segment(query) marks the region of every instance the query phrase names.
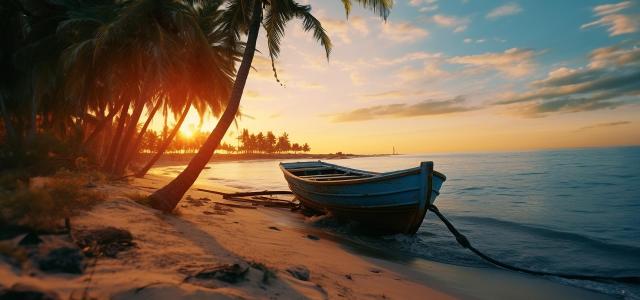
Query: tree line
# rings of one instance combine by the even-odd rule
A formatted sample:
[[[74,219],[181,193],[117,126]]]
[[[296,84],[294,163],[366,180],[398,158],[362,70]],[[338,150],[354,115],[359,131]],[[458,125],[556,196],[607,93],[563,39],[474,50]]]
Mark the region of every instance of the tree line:
[[[236,138],[238,142],[235,146],[231,144],[224,142],[218,146],[218,150],[228,153],[242,153],[246,154],[265,153],[269,154],[276,153],[289,153],[310,152],[311,149],[308,143],[303,143],[291,142],[287,133],[283,132],[281,136],[276,136],[272,131],[268,131],[265,135],[261,132],[256,133],[250,133],[247,129],[243,129],[242,133]],[[208,133],[201,131],[195,131],[192,135],[188,136],[179,134],[172,141],[166,149],[165,153],[180,153],[187,154],[197,152],[206,140]],[[152,130],[148,130],[143,139],[140,149],[142,153],[156,153],[162,142],[162,134]]]

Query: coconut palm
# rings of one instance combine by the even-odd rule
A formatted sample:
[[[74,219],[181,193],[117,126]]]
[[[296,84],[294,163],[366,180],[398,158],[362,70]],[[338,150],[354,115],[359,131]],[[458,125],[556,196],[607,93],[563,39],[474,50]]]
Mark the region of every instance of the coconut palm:
[[[96,35],[89,39],[75,43],[67,52],[66,63],[67,93],[76,98],[86,97],[120,99],[117,105],[111,107],[109,112],[96,127],[87,140],[89,142],[118,114],[119,120],[103,165],[105,170],[121,175],[138,149],[148,125],[160,106],[176,115],[193,105],[201,115],[211,112],[218,116],[226,105],[231,86],[238,49],[226,49],[227,45],[238,46],[234,44],[224,43],[219,32],[219,8],[223,1],[208,1],[204,2],[160,0],[125,1],[114,19],[99,26]],[[138,124],[145,108],[150,112],[141,131]],[[105,91],[105,97],[96,96],[96,91]],[[88,75],[86,70],[92,70]]]
[[[308,5],[302,5],[292,0],[235,0],[229,2],[224,13],[224,20],[223,29],[230,38],[227,42],[236,43],[242,33],[247,33],[247,40],[241,63],[239,67],[227,107],[215,127],[204,144],[183,171],[167,185],[150,195],[152,207],[167,212],[172,211],[186,192],[193,184],[210,159],[235,118],[249,73],[256,48],[256,43],[264,13],[264,25],[267,36],[268,49],[272,61],[279,56],[281,38],[284,36],[285,25],[294,18],[302,20],[302,24],[305,31],[311,31],[314,37],[325,49],[328,59],[332,45],[330,39],[319,21],[310,12],[312,8]],[[371,9],[385,19],[388,16],[393,0],[359,0],[358,2],[367,8]],[[352,0],[342,0],[347,16],[351,8]]]

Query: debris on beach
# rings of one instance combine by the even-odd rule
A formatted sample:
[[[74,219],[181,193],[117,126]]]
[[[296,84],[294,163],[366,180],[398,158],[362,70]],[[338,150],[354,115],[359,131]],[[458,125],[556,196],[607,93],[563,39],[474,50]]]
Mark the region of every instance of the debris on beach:
[[[235,208],[252,209],[257,209],[257,207],[253,206],[242,205],[238,204],[226,203],[218,202],[214,202],[214,207],[219,205],[231,207]]]
[[[287,272],[291,274],[294,278],[304,281],[309,281],[310,277],[310,272],[307,267],[306,267],[302,265],[295,265],[297,266],[292,266],[286,269]]]
[[[107,228],[80,231],[75,234],[76,242],[86,255],[90,257],[103,255],[108,257],[115,258],[119,252],[127,250],[135,245],[132,234],[127,230],[111,227],[105,227]]]
[[[197,199],[192,197],[191,195],[187,195],[185,199],[188,203],[194,206],[199,207],[206,205],[207,203],[211,201],[209,198],[203,197]]]
[[[275,226],[270,226],[269,229],[277,231],[281,231],[282,230],[277,227]]]
[[[223,211],[217,210],[213,211],[203,211],[202,213],[206,215],[227,215],[227,213]]]
[[[51,250],[43,257],[37,259],[39,269],[49,273],[59,273],[82,274],[85,268],[84,256],[79,248],[71,247],[59,247]]]
[[[269,284],[271,279],[275,279],[276,277],[276,271],[268,267],[263,263],[255,262],[250,262],[250,266],[253,268],[263,272],[262,281],[262,283],[267,284]]]
[[[37,245],[43,242],[43,241],[39,236],[39,235],[33,232],[29,232],[22,238],[18,244],[18,245],[23,246],[30,246]]]
[[[223,206],[218,204],[219,203],[215,203],[213,206],[213,209],[218,212],[221,212],[225,214],[228,212],[233,212],[234,210],[232,208]]]
[[[225,282],[234,284],[245,280],[246,276],[249,271],[250,267],[248,263],[242,262],[238,262],[231,264],[227,264],[204,269],[191,276],[189,276],[184,280],[191,282],[195,279],[198,280],[208,280],[213,279]]]
[[[311,240],[319,240],[321,239],[317,236],[310,234],[309,233],[306,237]]]
[[[16,283],[8,289],[0,284],[0,299],[19,299],[42,300],[57,300],[61,298],[54,292],[42,290],[38,288],[20,283]]]

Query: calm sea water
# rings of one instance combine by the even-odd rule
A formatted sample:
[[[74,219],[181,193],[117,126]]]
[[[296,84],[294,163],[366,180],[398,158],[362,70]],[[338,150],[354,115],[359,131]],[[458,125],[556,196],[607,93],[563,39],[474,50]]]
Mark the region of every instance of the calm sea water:
[[[437,206],[477,248],[492,256],[514,265],[543,271],[611,276],[640,276],[640,147],[521,152],[409,155],[360,158],[332,161],[342,165],[376,171],[389,171],[417,166],[420,161],[433,160],[437,169],[448,177],[436,202]],[[354,234],[349,226],[340,226],[330,220],[322,220],[318,226],[367,245],[423,259],[465,266],[487,267],[486,263],[458,245],[447,230],[432,213],[428,214],[416,237],[401,235],[370,237]],[[247,190],[286,189],[287,185],[278,167],[278,161],[258,161],[211,163],[199,178],[200,185],[212,182]],[[610,284],[550,279],[630,299],[640,299],[640,287],[632,285]],[[182,167],[156,168],[155,173],[172,175],[180,171]]]

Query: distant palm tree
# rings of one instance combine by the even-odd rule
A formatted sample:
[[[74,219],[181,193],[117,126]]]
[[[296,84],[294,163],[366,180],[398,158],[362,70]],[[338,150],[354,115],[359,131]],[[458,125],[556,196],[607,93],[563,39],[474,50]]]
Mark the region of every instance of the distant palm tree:
[[[328,59],[332,46],[330,39],[319,21],[310,12],[312,8],[308,5],[302,5],[292,0],[235,0],[229,2],[224,13],[224,28],[229,37],[233,37],[227,41],[236,44],[243,33],[247,32],[247,40],[242,60],[237,73],[228,105],[208,139],[184,170],[172,181],[149,196],[152,207],[167,212],[172,211],[186,192],[193,184],[210,159],[238,113],[239,105],[251,66],[256,48],[256,44],[263,16],[263,7],[265,12],[264,25],[266,31],[268,48],[272,61],[279,55],[281,39],[284,35],[285,25],[294,18],[302,20],[302,24],[305,31],[312,31],[314,37],[325,49]],[[363,6],[377,12],[386,20],[394,0],[356,0]],[[346,14],[349,14],[351,7],[351,0],[342,0]]]
[[[181,114],[177,122],[174,126],[174,128],[158,147],[154,156],[141,168],[135,173],[135,177],[144,177],[149,170],[160,158],[170,145],[179,131],[191,108],[191,101],[185,105],[184,110]]]
[[[273,153],[275,150],[275,146],[277,141],[275,136],[272,131],[268,131],[266,135],[265,141],[266,145],[266,152],[269,153]]]

